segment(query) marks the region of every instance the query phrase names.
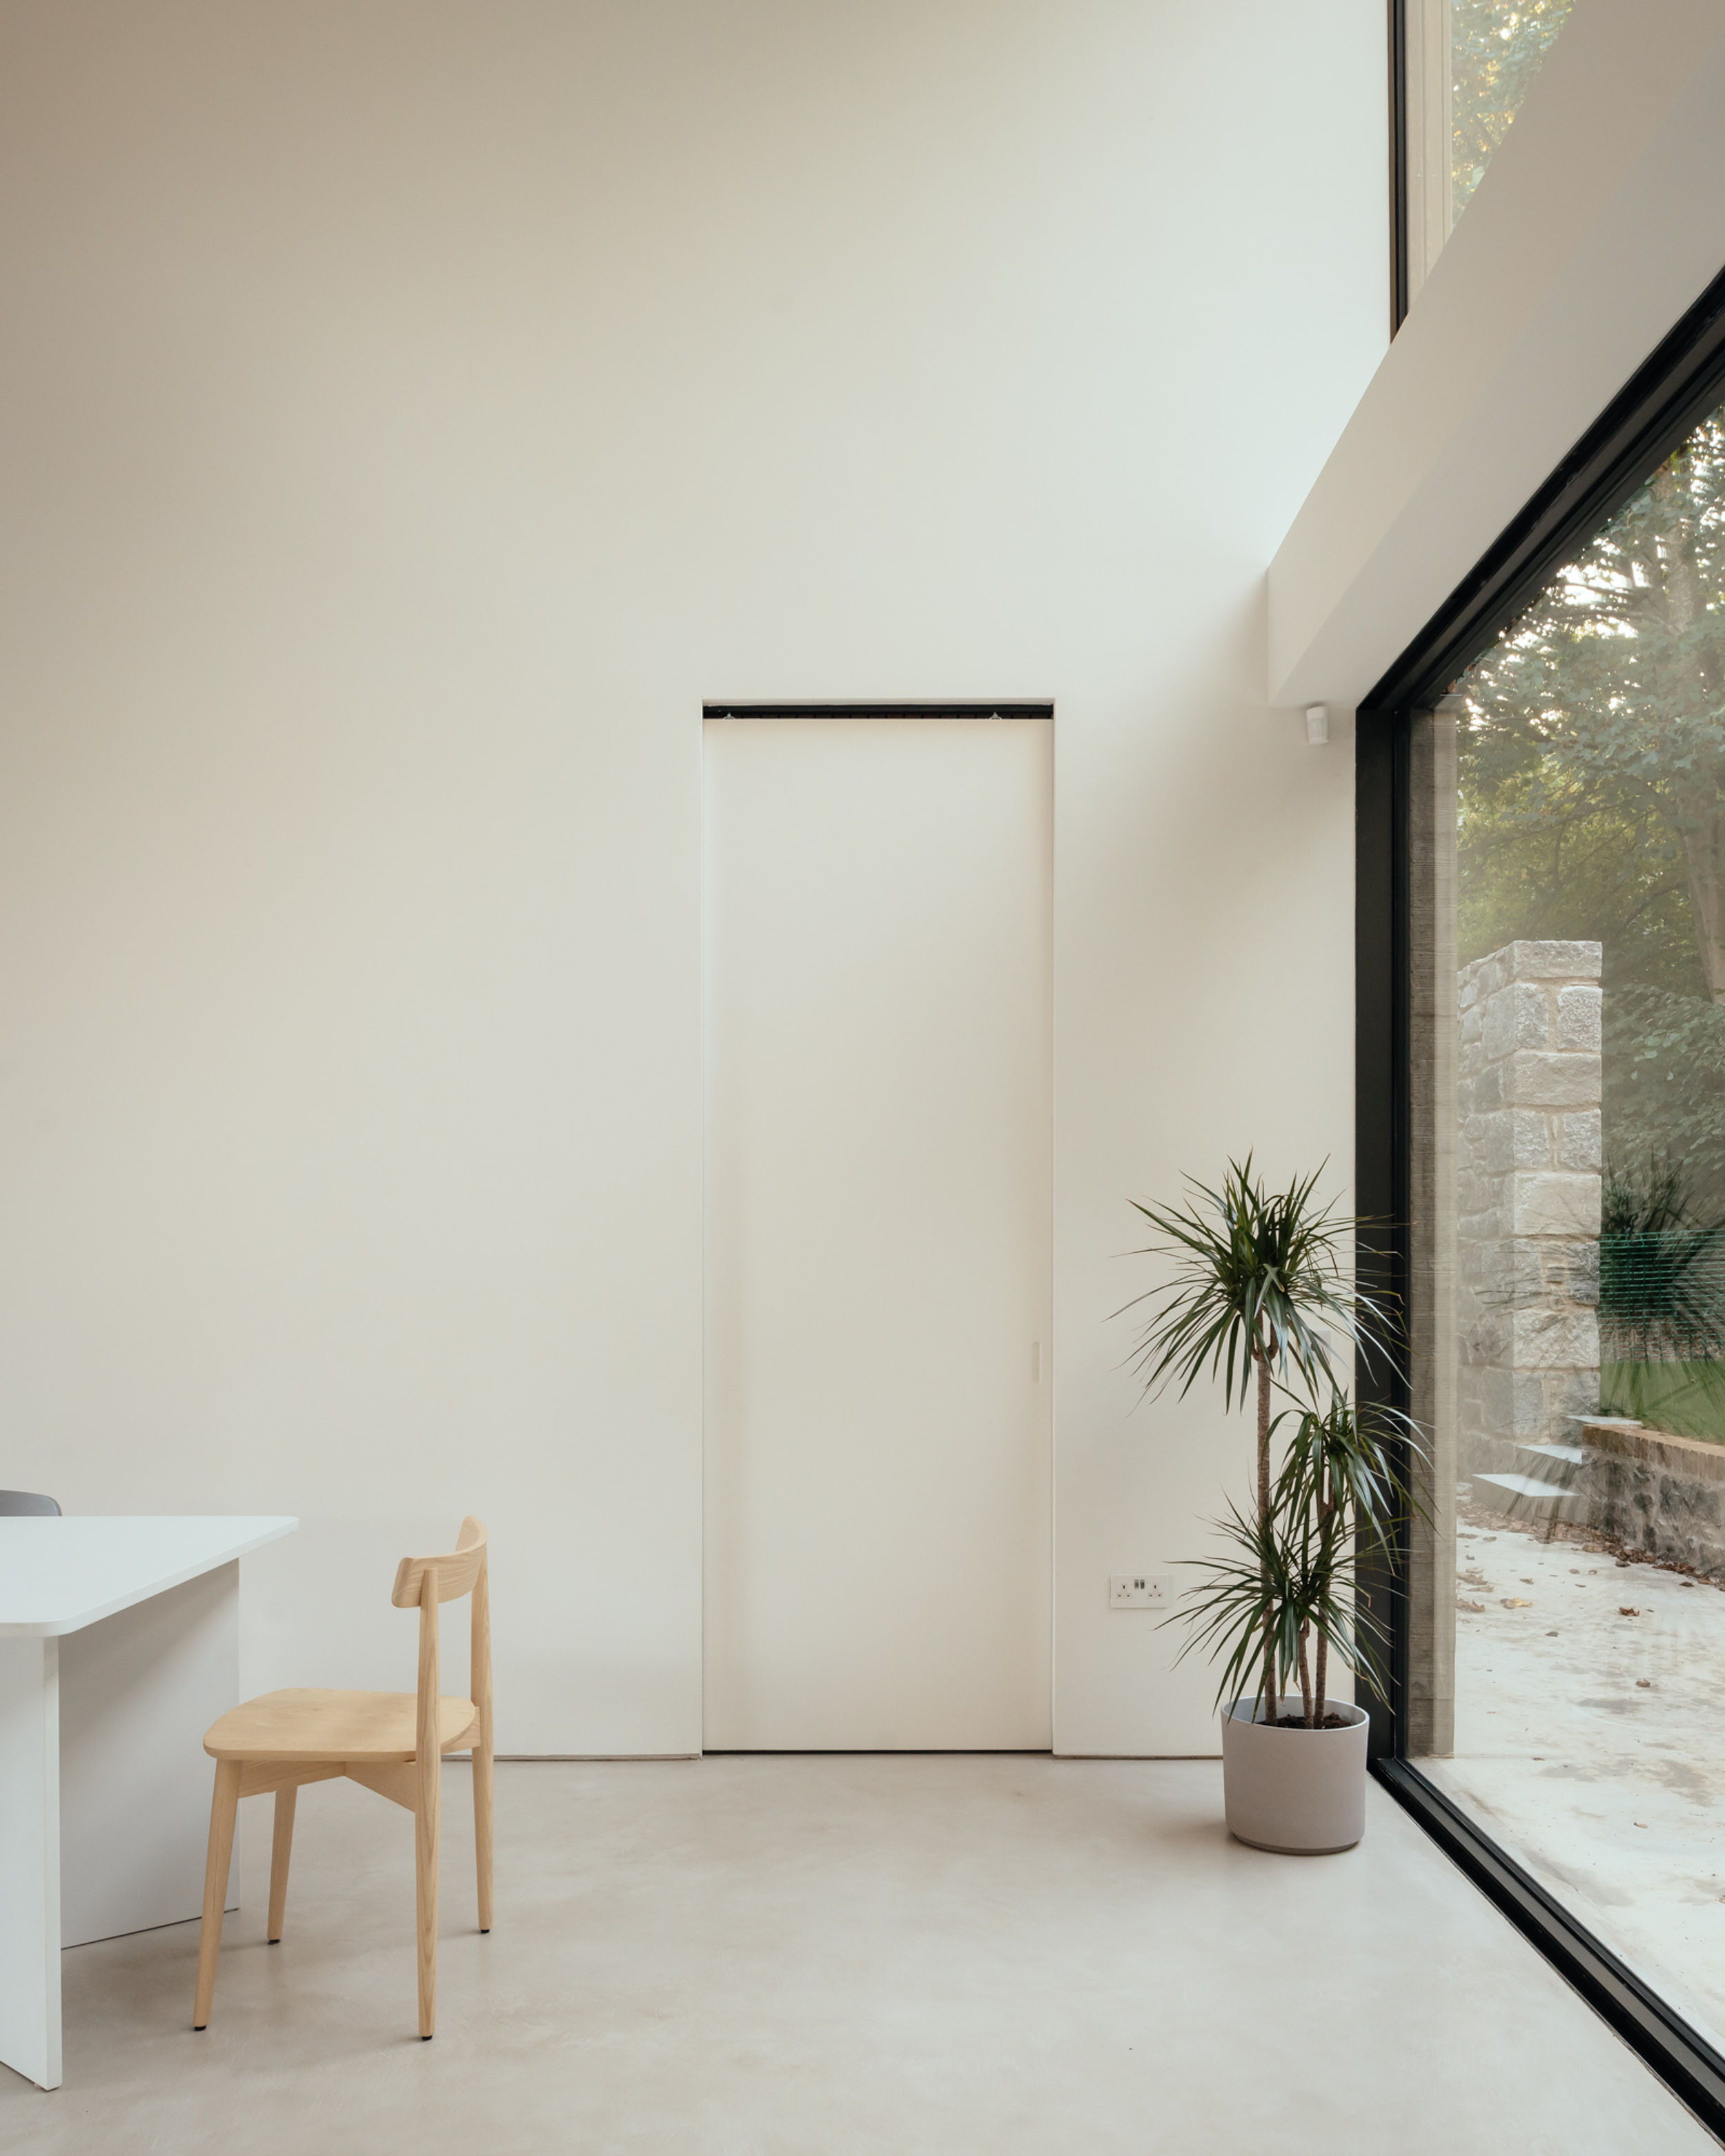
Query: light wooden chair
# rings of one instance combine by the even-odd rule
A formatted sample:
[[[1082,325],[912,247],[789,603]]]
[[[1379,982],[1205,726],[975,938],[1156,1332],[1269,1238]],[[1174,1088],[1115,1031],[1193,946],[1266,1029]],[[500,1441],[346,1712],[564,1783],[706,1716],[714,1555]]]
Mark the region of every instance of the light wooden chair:
[[[465,1519],[454,1553],[401,1560],[391,1597],[395,1608],[419,1609],[418,1693],[290,1689],[264,1695],[223,1715],[205,1735],[204,1748],[216,1762],[193,2019],[194,2029],[207,2027],[212,2006],[238,1804],[241,1797],[274,1792],[275,1801],[267,1937],[272,1944],[281,1938],[297,1790],[303,1784],[345,1776],[413,1811],[415,1823],[419,2035],[428,2041],[434,2033],[441,1756],[454,1748],[471,1747],[480,1930],[489,1933],[492,1920],[493,1738],[486,1532],[480,1522]],[[471,1700],[439,1695],[439,1604],[471,1594]]]

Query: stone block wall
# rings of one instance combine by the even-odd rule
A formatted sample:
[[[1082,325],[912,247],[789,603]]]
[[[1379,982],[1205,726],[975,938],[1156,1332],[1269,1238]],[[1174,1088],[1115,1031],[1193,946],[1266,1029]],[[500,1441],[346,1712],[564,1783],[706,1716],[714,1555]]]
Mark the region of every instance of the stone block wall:
[[[1725,1578],[1725,1447],[1649,1430],[1627,1419],[1609,1418],[1582,1425],[1582,1439],[1589,1455],[1577,1479],[1589,1524],[1654,1557],[1690,1565],[1706,1577]]]
[[[1517,1443],[1576,1440],[1569,1417],[1598,1409],[1598,1259],[1601,1188],[1601,946],[1596,942],[1516,941],[1459,971],[1456,1327],[1460,1363],[1458,1471],[1464,1475],[1527,1466],[1514,1453]]]

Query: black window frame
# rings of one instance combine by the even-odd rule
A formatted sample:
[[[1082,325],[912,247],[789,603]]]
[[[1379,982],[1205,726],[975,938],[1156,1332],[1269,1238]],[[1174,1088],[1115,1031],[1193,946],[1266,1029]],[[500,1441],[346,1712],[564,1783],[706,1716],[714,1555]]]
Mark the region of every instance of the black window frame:
[[[1362,1239],[1359,1266],[1396,1294],[1404,1294],[1410,1273],[1411,1116],[1409,810],[1413,725],[1522,612],[1553,572],[1583,547],[1725,397],[1725,271],[1721,272],[1375,685],[1358,711],[1356,787],[1356,1186],[1361,1214],[1393,1224]],[[1425,1775],[1408,1757],[1409,1605],[1381,1568],[1363,1573],[1363,1589],[1391,1631],[1388,1701],[1372,1712],[1372,1770],[1378,1779],[1710,2130],[1725,2142],[1725,2057]],[[1405,1409],[1410,1394],[1406,1357],[1359,1378],[1362,1394]],[[1392,50],[1399,56],[1400,0],[1392,0]],[[1400,187],[1394,198],[1398,226],[1405,213]]]
[[[1396,336],[1406,317],[1409,307],[1408,155],[1408,67],[1405,0],[1387,0],[1387,49],[1389,72],[1390,246],[1389,282],[1391,339]]]

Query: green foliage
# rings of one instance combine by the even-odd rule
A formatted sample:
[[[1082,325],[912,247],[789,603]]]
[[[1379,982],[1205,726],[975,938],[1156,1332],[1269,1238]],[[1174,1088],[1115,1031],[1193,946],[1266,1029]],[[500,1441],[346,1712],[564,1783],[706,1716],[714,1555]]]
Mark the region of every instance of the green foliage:
[[[1725,412],[1713,413],[1462,678],[1461,855],[1466,954],[1471,957],[1521,934],[1596,937],[1606,946],[1607,988],[1630,981],[1725,1002]]]
[[[1284,1193],[1271,1193],[1254,1173],[1250,1153],[1243,1163],[1229,1163],[1219,1191],[1187,1178],[1199,1204],[1163,1209],[1132,1203],[1163,1240],[1136,1255],[1173,1254],[1177,1263],[1170,1286],[1133,1299],[1126,1309],[1155,1301],[1131,1358],[1150,1393],[1177,1378],[1183,1396],[1204,1369],[1224,1375],[1225,1405],[1245,1399],[1255,1362],[1283,1379],[1296,1373],[1310,1389],[1341,1384],[1332,1359],[1345,1349],[1365,1351],[1388,1325],[1387,1305],[1348,1286],[1342,1269],[1360,1224],[1315,1204],[1316,1175],[1295,1180]]]
[[[1699,1220],[1693,1213],[1688,1179],[1683,1169],[1668,1158],[1653,1154],[1633,1170],[1617,1161],[1608,1163],[1602,1193],[1599,1310],[1602,1357],[1623,1363],[1717,1357],[1725,1344],[1725,1304],[1720,1267],[1725,1220]]]
[[[1450,0],[1453,213],[1458,218],[1509,127],[1548,48],[1566,20],[1574,0],[1519,0],[1519,4],[1506,5],[1500,0]]]
[[[1692,1208],[1708,1215],[1725,1214],[1725,1006],[1651,986],[1630,984],[1611,988],[1604,998],[1604,1125],[1612,1157],[1618,1163],[1662,1162],[1681,1175]]]
[[[1258,1675],[1255,1702],[1264,1700],[1266,1675],[1276,1696],[1301,1692],[1305,1726],[1321,1725],[1327,1700],[1325,1665],[1332,1655],[1368,1689],[1383,1697],[1389,1631],[1356,1597],[1357,1570],[1362,1543],[1374,1547],[1395,1566],[1394,1531],[1413,1505],[1400,1455],[1420,1451],[1412,1423],[1389,1410],[1356,1412],[1338,1392],[1322,1413],[1309,1405],[1298,1409],[1268,1514],[1246,1514],[1232,1504],[1214,1525],[1228,1546],[1226,1554],[1192,1563],[1203,1577],[1168,1620],[1189,1628],[1178,1659],[1197,1648],[1221,1661],[1216,1703],[1243,1695],[1255,1669]]]
[[[1298,1534],[1304,1538],[1309,1522],[1331,1522],[1332,1540],[1353,1545],[1363,1540],[1393,1566],[1396,1555],[1394,1531],[1416,1506],[1404,1472],[1406,1457],[1425,1457],[1416,1424],[1401,1411],[1378,1405],[1358,1409],[1338,1391],[1322,1414],[1308,1404],[1301,1406],[1279,1476],[1274,1500],[1279,1517],[1299,1522]]]
[[[1465,962],[1520,937],[1598,940],[1604,948],[1603,1122],[1608,1147],[1619,1161],[1666,1160],[1680,1170],[1703,1210],[1725,1214],[1725,409],[1709,417],[1458,683],[1460,953]]]
[[[1655,1152],[1650,1152],[1644,1163],[1630,1166],[1616,1158],[1608,1161],[1601,1183],[1601,1238],[1625,1243],[1686,1229],[1692,1224],[1692,1202],[1689,1181],[1680,1165]]]
[[[1601,1412],[1634,1418],[1653,1430],[1707,1442],[1725,1445],[1725,1362],[1712,1359],[1644,1362],[1607,1360],[1602,1363],[1600,1374]]]
[[[1255,1672],[1255,1705],[1264,1701],[1266,1635],[1276,1674],[1275,1697],[1286,1697],[1298,1681],[1301,1646],[1315,1629],[1345,1664],[1355,1655],[1364,1662],[1363,1631],[1355,1628],[1352,1587],[1353,1551],[1341,1548],[1327,1568],[1313,1563],[1312,1542],[1296,1532],[1301,1523],[1243,1512],[1230,1502],[1224,1517],[1212,1523],[1235,1553],[1192,1562],[1205,1578],[1183,1599],[1183,1607],[1163,1622],[1186,1625],[1189,1633],[1177,1660],[1198,1649],[1222,1664],[1214,1704],[1245,1697]],[[1314,1697],[1306,1706],[1305,1720],[1313,1727],[1322,1712]]]
[[[1604,947],[1609,988],[1628,980],[1654,984],[1679,997],[1703,993],[1680,841],[1652,802],[1602,800],[1586,778],[1555,755],[1502,753],[1509,745],[1477,728],[1466,728],[1463,738],[1459,849],[1458,956],[1466,964],[1518,938],[1599,941]]]

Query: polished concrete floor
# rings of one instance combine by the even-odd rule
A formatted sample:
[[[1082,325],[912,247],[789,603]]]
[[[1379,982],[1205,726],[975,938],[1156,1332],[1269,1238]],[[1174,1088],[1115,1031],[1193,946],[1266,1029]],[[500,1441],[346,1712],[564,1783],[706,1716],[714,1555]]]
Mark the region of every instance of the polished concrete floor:
[[[435,2152],[697,2152],[697,2156],[1229,2156],[1297,2151],[1661,2156],[1717,2146],[1375,1788],[1365,1842],[1340,1858],[1278,1859],[1230,1842],[1221,1826],[1215,1763],[1058,1761],[1044,1757],[832,1756],[500,1768],[497,1928],[474,1932],[468,1835],[446,1842],[439,2037],[424,2046],[414,2035],[410,1819],[348,1784],[303,1794],[285,1941],[263,1943],[268,1801],[243,1807],[243,1909],[229,1917],[212,2028],[189,2030],[197,1928],[182,1925],[67,1953],[65,2087],[49,2096],[0,2072],[0,2146],[9,2156]],[[468,1795],[465,1768],[447,1769],[445,1819],[461,1821]]]
[[[1718,1673],[1725,1661],[1725,1591],[1649,1565],[1617,1566],[1612,1556],[1476,1515],[1461,1529],[1454,1757],[1420,1763],[1585,1922],[1719,2046],[1725,2046],[1725,1850],[1718,1828],[1725,1792],[1725,1719],[1719,1712]]]

